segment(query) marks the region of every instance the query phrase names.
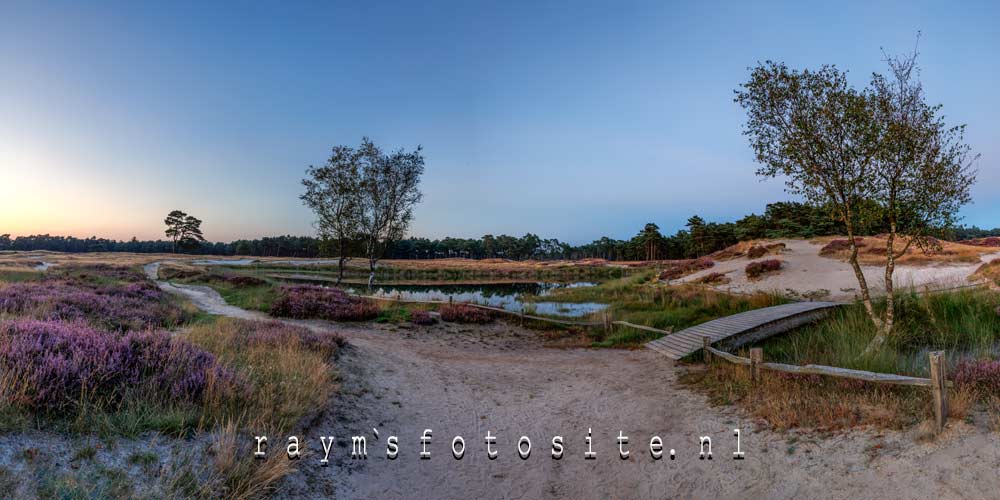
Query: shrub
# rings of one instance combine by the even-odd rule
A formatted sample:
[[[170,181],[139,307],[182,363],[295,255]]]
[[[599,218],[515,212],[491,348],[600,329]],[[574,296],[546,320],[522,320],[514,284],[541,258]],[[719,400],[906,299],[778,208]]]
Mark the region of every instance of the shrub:
[[[995,247],[1000,247],[1000,237],[986,237],[982,238],[960,241],[959,243],[976,246]]]
[[[746,254],[749,259],[756,259],[768,254],[768,249],[762,246],[756,245],[748,249]]]
[[[379,313],[379,308],[377,304],[368,299],[352,296],[339,289],[306,285],[282,286],[277,296],[270,308],[270,314],[274,316],[304,319],[321,319],[337,321],[357,321],[374,319]]]
[[[696,272],[713,267],[716,263],[711,259],[704,257],[697,259],[692,259],[674,262],[661,272],[659,276],[659,280],[670,280],[677,279]]]
[[[0,312],[29,315],[38,319],[73,321],[85,320],[100,328],[119,331],[136,330],[174,326],[186,320],[188,315],[161,290],[147,280],[138,281],[125,284],[113,283],[99,284],[77,279],[66,280],[57,278],[34,282],[22,282],[0,286]]]
[[[432,317],[428,311],[420,310],[416,310],[411,312],[411,320],[414,324],[427,326],[436,323],[436,320]]]
[[[250,321],[233,319],[232,323],[235,328],[235,335],[231,336],[234,342],[245,343],[251,346],[262,346],[276,348],[287,346],[294,342],[308,350],[321,353],[328,357],[334,355],[337,349],[345,345],[345,340],[339,335],[328,332],[316,332],[304,327],[290,325],[277,321]]]
[[[205,279],[206,281],[223,283],[238,287],[251,287],[262,286],[268,283],[266,280],[252,276],[234,275],[233,276],[217,274],[209,274]]]
[[[751,262],[746,266],[745,271],[748,278],[753,279],[758,278],[766,273],[778,271],[783,265],[782,261],[775,259],[769,259],[767,260]]]
[[[439,310],[442,320],[449,322],[483,324],[488,323],[493,320],[493,316],[489,311],[462,304],[443,305]]]
[[[198,403],[210,386],[224,394],[233,395],[245,389],[232,373],[217,363],[215,356],[164,332],[131,332],[124,335],[99,330],[83,323],[69,323],[56,321],[14,320],[0,324],[0,379],[5,380],[0,396],[4,402],[31,410],[72,412],[79,409],[80,403],[94,403],[107,407],[116,408],[136,396],[148,398],[157,403]]]
[[[724,273],[712,272],[696,280],[697,283],[702,284],[724,284],[730,281],[728,277]]]
[[[189,269],[166,266],[161,266],[158,272],[159,278],[163,280],[181,280],[193,278],[203,278],[208,274],[203,271],[196,269]]]
[[[959,361],[955,369],[954,379],[956,386],[963,387],[968,387],[976,390],[980,390],[990,394],[995,394],[1000,393],[1000,360],[979,359],[981,360],[963,360]]]
[[[841,252],[850,250],[850,241],[847,239],[834,239],[826,245],[822,247],[819,254],[822,256],[833,255]],[[856,246],[860,248],[865,246],[863,238],[855,237],[854,239]]]

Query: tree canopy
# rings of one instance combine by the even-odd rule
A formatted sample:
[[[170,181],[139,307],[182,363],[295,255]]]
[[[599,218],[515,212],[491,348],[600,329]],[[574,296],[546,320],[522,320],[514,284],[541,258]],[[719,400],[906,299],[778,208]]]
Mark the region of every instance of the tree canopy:
[[[970,167],[975,158],[963,140],[964,126],[947,127],[939,113],[941,107],[928,105],[917,77],[916,51],[906,56],[887,59],[891,76],[873,75],[870,84],[859,91],[849,84],[845,73],[830,65],[814,70],[792,70],[782,63],[764,62],[752,69],[749,80],[736,91],[735,101],[748,112],[744,132],[759,164],[758,176],[784,178],[788,192],[800,195],[810,204],[829,208],[846,232],[851,249],[850,261],[860,286],[862,302],[879,331],[869,350],[879,347],[892,330],[894,317],[893,262],[913,244],[923,244],[930,232],[939,232],[955,224],[959,207],[969,201],[969,188],[976,178]],[[884,282],[888,305],[880,316],[873,307],[869,286],[858,261],[858,248],[853,237],[878,224],[888,233]]]

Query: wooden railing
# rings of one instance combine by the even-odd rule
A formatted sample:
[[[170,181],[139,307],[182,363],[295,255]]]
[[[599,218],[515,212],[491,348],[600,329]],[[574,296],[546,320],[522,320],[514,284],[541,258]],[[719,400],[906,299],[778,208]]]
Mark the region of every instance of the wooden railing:
[[[945,357],[944,351],[934,351],[929,353],[929,368],[930,378],[923,378],[850,369],[819,365],[806,365],[802,366],[778,363],[764,362],[762,348],[753,348],[749,350],[750,357],[746,358],[713,348],[709,336],[704,336],[703,341],[703,356],[706,364],[711,364],[714,356],[732,363],[749,366],[752,384],[760,379],[760,370],[768,370],[787,373],[826,376],[859,380],[876,383],[913,386],[930,387],[932,392],[936,429],[937,433],[942,431],[948,414],[947,388],[954,384],[946,380]]]

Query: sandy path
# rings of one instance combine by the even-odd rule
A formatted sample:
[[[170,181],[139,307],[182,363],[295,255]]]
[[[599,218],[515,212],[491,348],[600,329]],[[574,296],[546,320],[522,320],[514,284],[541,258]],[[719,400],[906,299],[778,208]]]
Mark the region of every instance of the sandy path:
[[[804,240],[775,240],[786,245],[785,251],[779,256],[767,256],[757,260],[776,258],[784,261],[784,267],[779,273],[766,276],[757,281],[748,281],[744,269],[751,260],[744,257],[719,262],[713,267],[675,281],[680,282],[692,282],[712,272],[724,273],[732,281],[716,288],[742,293],[776,290],[782,292],[790,289],[802,294],[823,289],[830,291],[829,300],[852,300],[858,292],[858,284],[852,268],[846,262],[819,256],[820,245]],[[981,262],[966,264],[945,264],[921,266],[896,265],[893,282],[898,287],[908,287],[942,289],[970,284],[969,277],[984,263],[1000,258],[1000,252],[981,255]],[[863,272],[874,294],[884,291],[884,268],[877,266],[863,266]]]
[[[343,387],[312,427],[301,435],[308,453],[278,491],[277,498],[573,498],[907,498],[992,498],[1000,488],[1000,439],[986,429],[958,423],[936,442],[917,444],[907,433],[862,431],[821,439],[783,434],[760,430],[733,408],[711,408],[703,397],[678,386],[677,377],[680,368],[649,350],[554,349],[541,346],[538,333],[503,323],[474,328],[450,324],[410,329],[374,324],[350,325],[297,321],[317,329],[333,329],[349,340],[338,362]],[[652,460],[647,445],[654,434],[662,438],[665,450],[676,449],[677,459]],[[368,436],[368,459],[351,459],[350,435]],[[330,467],[320,467],[320,436],[336,436]],[[712,436],[714,460],[698,460],[698,436]],[[565,438],[565,455],[560,461],[550,458],[550,439],[557,434]],[[433,428],[430,460],[419,459],[421,432]],[[464,437],[467,449],[462,461],[452,458],[449,445],[456,434]],[[532,450],[528,460],[518,458],[515,445],[522,434],[531,438]],[[400,456],[394,460],[386,459],[386,438],[391,435],[399,436]],[[734,427],[742,429],[741,447],[747,459],[732,460]],[[619,459],[616,438],[620,429],[629,439],[630,458]],[[496,437],[497,460],[488,460],[483,438],[488,430]],[[596,460],[584,460],[586,429],[592,428]],[[200,305],[222,299],[216,295],[198,295]],[[214,303],[209,310],[227,311],[223,304]],[[282,437],[272,437],[275,448],[282,445]]]

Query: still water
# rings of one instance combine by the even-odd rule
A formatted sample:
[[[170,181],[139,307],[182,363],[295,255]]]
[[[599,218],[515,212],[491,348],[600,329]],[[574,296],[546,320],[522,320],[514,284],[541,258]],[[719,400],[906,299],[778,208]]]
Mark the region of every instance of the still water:
[[[474,284],[437,285],[377,284],[369,291],[365,286],[346,286],[346,290],[352,293],[390,297],[394,297],[398,294],[402,299],[417,300],[467,302],[502,308],[512,311],[519,312],[527,308],[526,312],[531,313],[569,317],[578,317],[603,310],[607,305],[599,303],[566,303],[542,301],[524,303],[521,298],[529,294],[544,297],[554,290],[560,288],[571,288],[595,285],[589,282],[561,283],[538,282],[534,283]]]

